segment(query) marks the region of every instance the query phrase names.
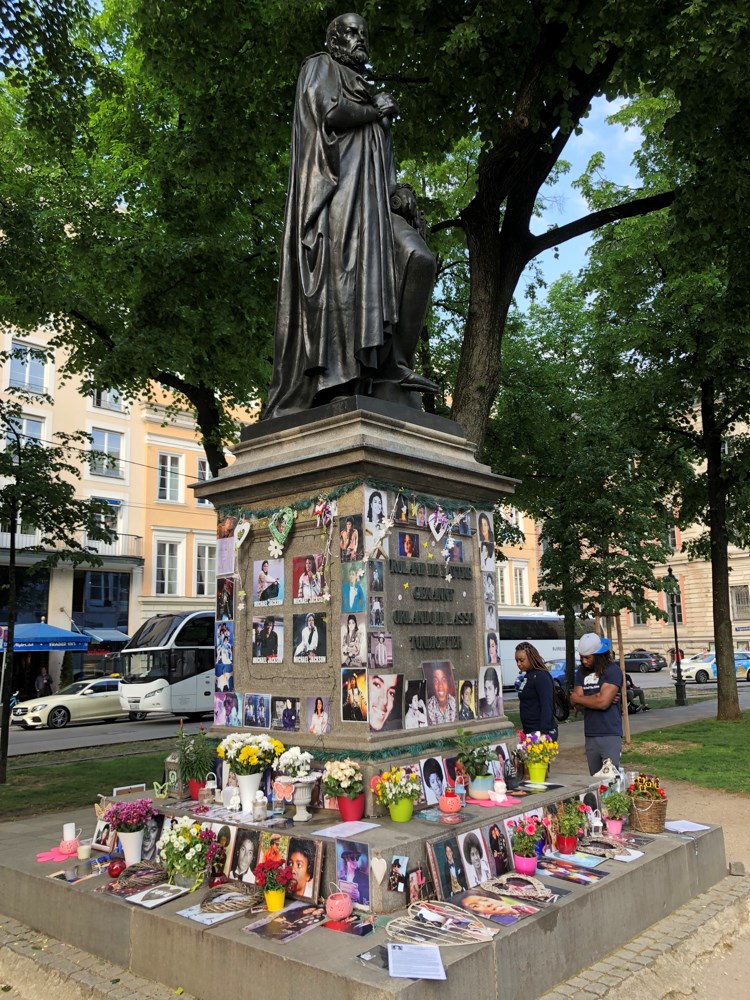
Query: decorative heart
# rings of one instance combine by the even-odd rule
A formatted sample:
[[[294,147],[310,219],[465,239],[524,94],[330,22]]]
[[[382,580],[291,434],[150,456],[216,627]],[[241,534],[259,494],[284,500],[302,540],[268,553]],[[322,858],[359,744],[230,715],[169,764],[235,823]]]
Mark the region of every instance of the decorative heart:
[[[371,859],[370,868],[378,883],[381,884],[386,874],[387,866],[386,860],[380,856],[376,856]]]
[[[436,541],[440,541],[444,535],[449,525],[449,520],[439,506],[435,511],[430,514],[428,518],[428,524],[432,534]]]
[[[250,532],[250,522],[246,520],[241,519],[236,526],[234,531],[235,549],[239,549],[249,534]]]
[[[272,537],[279,545],[283,546],[291,530],[297,513],[291,507],[285,507],[275,512],[271,517],[268,524],[269,530]]]

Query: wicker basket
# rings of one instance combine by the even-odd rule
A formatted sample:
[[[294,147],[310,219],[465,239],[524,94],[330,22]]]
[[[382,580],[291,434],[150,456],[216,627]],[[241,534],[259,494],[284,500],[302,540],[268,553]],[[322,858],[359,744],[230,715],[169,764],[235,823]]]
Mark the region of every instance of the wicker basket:
[[[648,833],[659,833],[664,832],[668,800],[660,798],[652,799],[642,797],[632,799],[629,814],[629,823],[632,830]]]

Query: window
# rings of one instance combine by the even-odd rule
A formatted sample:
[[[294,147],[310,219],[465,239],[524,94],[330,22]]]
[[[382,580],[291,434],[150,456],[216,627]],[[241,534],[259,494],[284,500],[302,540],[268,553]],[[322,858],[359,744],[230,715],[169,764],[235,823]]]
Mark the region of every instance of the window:
[[[209,468],[207,459],[198,459],[197,468],[197,482],[205,482],[213,478]],[[211,502],[205,498],[197,498],[197,504],[202,505],[211,506]]]
[[[117,531],[118,527],[119,513],[122,501],[99,497],[95,497],[94,499],[102,503],[107,503],[107,509],[103,514],[99,515],[98,519],[101,525],[112,531]]]
[[[123,407],[122,400],[117,391],[113,389],[107,390],[95,390],[92,397],[92,402],[95,407],[105,409],[117,411],[122,411]]]
[[[208,543],[196,543],[196,563],[195,596],[211,596],[215,592],[216,582],[216,545]]]
[[[123,435],[117,432],[95,428],[91,431],[93,451],[101,453],[93,458],[90,469],[92,475],[107,476],[117,478],[123,478],[123,473],[120,461],[122,450]]]
[[[667,525],[666,542],[671,551],[675,553],[678,549],[677,530],[673,521],[669,521]]]
[[[521,512],[514,507],[506,508],[506,520],[520,531],[523,531],[523,516]]]
[[[676,619],[677,624],[683,623],[683,619],[681,601],[681,593],[679,587],[674,590],[667,592],[665,596],[666,610],[668,617],[668,622],[672,625]]]
[[[730,592],[732,612],[732,618],[735,620],[746,620],[750,619],[750,590],[748,585],[730,586]]]
[[[517,605],[526,605],[527,601],[526,597],[527,591],[527,569],[525,565],[515,565],[513,569],[514,603]]]
[[[179,542],[157,541],[156,546],[155,573],[155,591],[156,595],[175,596],[178,592]]]
[[[180,456],[161,453],[158,457],[158,480],[157,499],[175,503],[180,502]]]
[[[39,418],[22,415],[19,417],[12,417],[9,422],[15,430],[15,431],[9,426],[6,432],[6,440],[8,447],[13,448],[17,446],[17,440],[16,431],[20,440],[20,444],[23,445],[31,443],[42,443],[44,421]]]
[[[39,351],[19,342],[13,341],[10,368],[10,386],[42,394],[45,390],[45,361]]]
[[[508,565],[503,563],[497,566],[497,588],[496,601],[497,605],[509,604],[509,596]]]

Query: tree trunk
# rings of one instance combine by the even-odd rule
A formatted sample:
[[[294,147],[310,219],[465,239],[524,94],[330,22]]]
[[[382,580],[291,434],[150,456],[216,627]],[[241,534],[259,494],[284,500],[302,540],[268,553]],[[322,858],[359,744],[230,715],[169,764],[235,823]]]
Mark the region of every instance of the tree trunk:
[[[0,704],[2,711],[0,726],[0,784],[7,783],[7,770],[10,724],[10,699],[12,692],[14,659],[13,654],[17,596],[15,575],[16,565],[16,532],[18,524],[18,507],[14,504],[10,507],[9,528],[10,535],[9,550],[8,618],[8,629],[6,649],[4,656],[2,684],[0,690]]]
[[[707,472],[712,590],[712,602],[717,674],[717,719],[723,721],[736,721],[741,719],[734,658],[729,593],[728,534],[726,519],[726,487],[721,468],[721,435],[716,426],[715,397],[715,385],[712,378],[701,385],[701,408],[702,430],[707,461]]]
[[[564,610],[565,648],[566,674],[566,691],[572,692],[574,684],[576,662],[575,649],[575,613],[572,606],[568,606]]]

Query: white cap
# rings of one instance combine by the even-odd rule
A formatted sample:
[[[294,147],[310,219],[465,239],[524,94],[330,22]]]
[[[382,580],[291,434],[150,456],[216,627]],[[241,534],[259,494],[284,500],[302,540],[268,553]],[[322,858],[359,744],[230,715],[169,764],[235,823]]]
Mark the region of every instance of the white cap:
[[[601,637],[595,633],[590,632],[583,635],[579,641],[578,650],[580,656],[587,656],[610,651],[612,647],[611,640]]]

